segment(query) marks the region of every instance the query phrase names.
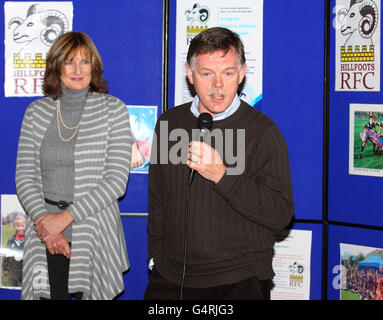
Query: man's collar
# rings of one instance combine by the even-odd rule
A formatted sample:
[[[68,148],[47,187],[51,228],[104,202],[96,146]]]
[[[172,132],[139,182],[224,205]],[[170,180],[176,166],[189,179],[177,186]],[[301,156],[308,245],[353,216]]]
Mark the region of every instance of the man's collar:
[[[215,115],[213,118],[214,121],[218,120],[222,120],[228,117],[234,113],[239,107],[241,102],[237,94],[235,96],[230,106],[224,111]],[[197,95],[196,95],[193,100],[190,109],[194,116],[199,117],[200,113],[198,109],[199,99]]]

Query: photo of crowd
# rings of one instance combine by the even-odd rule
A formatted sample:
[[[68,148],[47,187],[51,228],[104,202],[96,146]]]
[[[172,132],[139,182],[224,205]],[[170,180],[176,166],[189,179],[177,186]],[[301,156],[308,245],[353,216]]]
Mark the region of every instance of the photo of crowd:
[[[383,300],[383,273],[373,269],[363,269],[359,271],[357,267],[355,268],[347,269],[347,280],[346,289],[347,291],[359,296],[360,300]]]
[[[341,258],[342,270],[341,277],[342,281],[341,294],[341,300],[383,300],[383,250],[381,249],[349,245],[341,244]]]

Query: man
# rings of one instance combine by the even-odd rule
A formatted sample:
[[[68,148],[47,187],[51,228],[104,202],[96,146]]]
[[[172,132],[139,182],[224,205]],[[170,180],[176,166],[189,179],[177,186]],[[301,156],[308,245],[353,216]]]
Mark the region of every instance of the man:
[[[367,141],[370,140],[373,144],[374,147],[373,150],[375,153],[375,145],[379,148],[383,150],[383,135],[381,134],[382,128],[383,127],[380,128],[378,133],[377,133],[371,128],[370,124],[366,124],[364,127],[364,132],[360,133],[360,137],[363,143],[362,144],[361,150],[359,156],[360,160],[362,158],[362,154],[366,145],[367,145]]]
[[[144,299],[269,299],[273,274],[272,266],[273,246],[275,241],[273,232],[284,228],[290,222],[294,208],[287,149],[283,137],[271,119],[239,99],[237,95],[238,88],[245,76],[246,64],[243,45],[238,35],[225,28],[210,28],[197,35],[190,43],[186,65],[187,77],[197,92],[193,102],[172,108],[159,117],[156,127],[157,146],[153,147],[149,175],[149,215],[148,219],[149,257],[154,263]],[[163,129],[165,122],[171,135],[177,130],[183,129],[191,136],[196,127],[196,119],[202,113],[208,113],[214,118],[213,128],[215,132],[220,132],[224,143],[207,143],[196,141],[190,142],[186,161],[177,164],[163,161],[164,151],[171,154],[180,141],[164,137]],[[189,193],[188,219],[185,225],[186,189],[190,168],[196,171]],[[237,164],[244,163],[243,167],[235,168],[235,164],[227,156],[233,150],[237,151]],[[188,236],[185,246],[185,230]],[[232,143],[226,143],[233,136]]]

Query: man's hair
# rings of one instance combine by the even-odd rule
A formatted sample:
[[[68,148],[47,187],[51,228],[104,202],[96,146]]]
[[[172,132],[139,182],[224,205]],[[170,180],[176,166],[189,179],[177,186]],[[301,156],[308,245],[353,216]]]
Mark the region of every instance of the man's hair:
[[[84,50],[84,54],[90,59],[91,67],[92,71],[89,92],[94,92],[105,93],[109,90],[103,75],[103,66],[101,58],[97,49],[90,37],[84,33],[71,31],[63,34],[56,40],[48,52],[46,59],[46,69],[42,88],[44,95],[56,99],[61,93],[61,84],[60,77],[63,64],[69,59],[73,58],[74,54],[79,50]]]
[[[241,68],[246,62],[244,48],[243,44],[238,34],[235,33],[228,29],[220,27],[212,27],[214,28],[209,28],[202,32],[192,39],[189,48],[187,56],[187,62],[190,68],[192,69],[195,57],[200,54],[211,53],[218,51],[223,51],[225,55],[232,47],[234,49],[237,55],[238,61]]]

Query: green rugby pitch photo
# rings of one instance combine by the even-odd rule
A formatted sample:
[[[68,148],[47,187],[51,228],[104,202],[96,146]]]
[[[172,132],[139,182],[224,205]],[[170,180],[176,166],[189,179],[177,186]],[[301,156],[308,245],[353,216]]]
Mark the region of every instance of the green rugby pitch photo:
[[[350,104],[350,129],[349,162],[349,174],[375,176],[383,176],[383,105],[374,105]]]

